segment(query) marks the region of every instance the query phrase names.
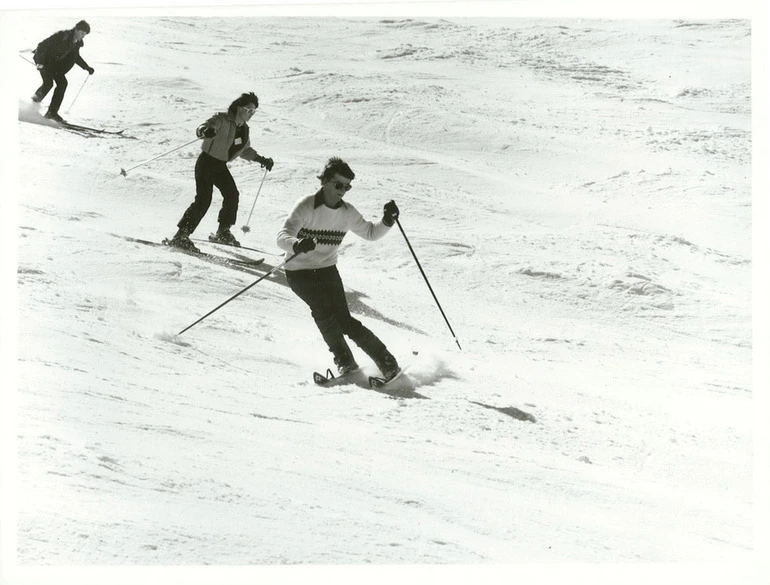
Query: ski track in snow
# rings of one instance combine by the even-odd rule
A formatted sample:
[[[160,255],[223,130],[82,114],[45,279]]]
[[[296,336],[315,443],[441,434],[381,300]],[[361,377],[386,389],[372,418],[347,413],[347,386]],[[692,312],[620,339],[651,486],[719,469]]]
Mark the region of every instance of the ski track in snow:
[[[36,72],[20,60],[20,193],[18,273],[20,332],[18,558],[24,564],[190,565],[508,563],[523,561],[694,562],[742,559],[752,551],[751,366],[751,137],[750,34],[749,22],[511,20],[492,23],[440,18],[246,19],[175,17],[122,18],[99,15],[82,53],[97,72],[66,119],[86,125],[123,128],[138,140],[84,137],[38,124],[28,96],[37,87]],[[261,96],[251,127],[256,150],[275,159],[243,244],[277,253],[274,236],[295,199],[317,188],[316,176],[328,156],[341,155],[358,174],[349,198],[367,218],[376,218],[389,198],[402,208],[401,222],[464,349],[459,352],[397,228],[375,244],[347,235],[341,249],[340,268],[354,313],[382,337],[406,367],[410,385],[431,400],[396,400],[353,386],[317,388],[310,375],[332,364],[306,309],[277,273],[179,337],[178,331],[254,280],[253,276],[113,237],[113,233],[158,241],[169,236],[194,194],[193,169],[199,146],[193,145],[121,176],[119,171],[192,139],[195,126],[246,90]],[[238,229],[251,207],[263,169],[235,161],[230,167],[241,192]],[[25,15],[18,35],[29,46],[66,24],[51,14]],[[217,191],[197,237],[213,232],[221,199]],[[62,113],[76,94],[82,71],[74,68]],[[373,364],[354,348],[365,371],[376,373]],[[345,43],[320,44],[329,33]],[[267,255],[262,275],[279,260]],[[674,80],[661,60],[680,71]]]

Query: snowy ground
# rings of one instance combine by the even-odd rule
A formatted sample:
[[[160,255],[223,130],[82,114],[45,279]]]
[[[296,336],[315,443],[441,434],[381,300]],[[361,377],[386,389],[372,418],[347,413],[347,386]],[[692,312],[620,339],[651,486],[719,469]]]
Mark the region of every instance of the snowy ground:
[[[469,565],[479,572],[506,563],[508,575],[542,576],[578,561],[595,582],[610,563],[635,563],[622,579],[646,578],[648,563],[697,570],[699,582],[750,582],[759,551],[754,467],[757,397],[752,372],[752,23],[747,20],[464,19],[455,17],[285,18],[71,15],[44,13],[2,14],[14,50],[26,56],[41,38],[86,16],[93,28],[82,54],[97,74],[73,69],[62,112],[72,122],[124,130],[131,137],[85,137],[42,124],[28,98],[40,82],[35,69],[14,55],[10,63],[19,81],[10,107],[19,102],[18,155],[8,159],[19,169],[17,224],[3,258],[15,258],[17,314],[4,313],[4,327],[18,327],[18,367],[10,378],[11,462],[3,479],[7,498],[2,551],[19,575],[43,579],[52,566],[260,566],[295,565],[412,565]],[[458,350],[397,228],[375,244],[347,236],[339,265],[354,310],[408,367],[408,381],[430,400],[396,400],[358,387],[318,388],[309,375],[332,364],[308,313],[278,272],[180,337],[176,333],[280,262],[274,236],[295,199],[317,189],[317,173],[332,154],[344,157],[358,174],[348,197],[366,217],[377,218],[389,198],[400,204],[402,224],[463,348]],[[170,236],[194,193],[193,166],[199,149],[196,143],[122,175],[118,172],[193,139],[196,125],[252,89],[262,102],[251,123],[254,147],[277,162],[265,181],[244,244],[263,250],[266,262],[252,275],[122,239],[118,235],[157,240]],[[237,161],[230,166],[242,194],[238,228],[245,222],[263,174],[259,166]],[[217,195],[196,236],[204,238],[216,227]],[[185,572],[185,582],[210,582],[206,571]],[[393,576],[381,569],[356,574],[369,581]],[[137,575],[120,571],[110,582]]]

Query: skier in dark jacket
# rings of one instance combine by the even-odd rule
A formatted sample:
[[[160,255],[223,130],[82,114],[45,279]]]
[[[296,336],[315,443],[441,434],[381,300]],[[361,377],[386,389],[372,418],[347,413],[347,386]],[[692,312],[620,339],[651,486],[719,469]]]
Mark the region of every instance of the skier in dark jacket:
[[[59,31],[39,43],[34,53],[34,61],[44,82],[31,98],[35,102],[41,102],[51,89],[55,81],[56,86],[51,103],[44,117],[60,122],[64,122],[58,112],[67,88],[66,74],[76,63],[90,75],[94,74],[94,69],[88,65],[80,55],[79,50],[84,46],[83,39],[90,31],[90,25],[82,19],[73,29]]]
[[[243,94],[231,103],[227,112],[217,113],[197,128],[196,135],[203,140],[200,154],[195,165],[196,197],[177,224],[178,231],[169,242],[172,246],[196,252],[199,251],[189,237],[198,226],[208,210],[211,203],[214,185],[219,189],[223,197],[223,204],[218,217],[219,225],[217,233],[210,239],[215,242],[236,246],[241,246],[229,229],[236,222],[239,199],[239,192],[228,168],[227,163],[238,157],[259,163],[270,172],[273,167],[273,160],[259,155],[250,144],[248,120],[253,116],[259,104],[257,95],[252,92]]]

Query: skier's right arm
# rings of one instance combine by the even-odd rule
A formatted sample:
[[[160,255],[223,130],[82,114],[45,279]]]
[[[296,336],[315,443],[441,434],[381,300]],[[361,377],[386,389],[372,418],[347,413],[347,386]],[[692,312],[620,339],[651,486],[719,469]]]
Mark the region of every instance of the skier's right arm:
[[[49,67],[56,58],[56,52],[55,48],[57,44],[62,42],[60,38],[65,31],[59,31],[40,42],[34,52],[34,60],[37,65],[38,69]]]
[[[298,251],[293,247],[302,240],[297,237],[300,230],[306,223],[306,217],[309,213],[306,201],[301,199],[294,207],[285,221],[283,227],[279,230],[276,241],[279,248],[290,253]]]
[[[216,135],[216,131],[213,127],[202,124],[197,128],[196,133],[198,138],[212,138]]]
[[[34,60],[38,69],[43,69],[48,64],[50,49],[50,42],[52,37],[40,42],[34,52]]]
[[[199,126],[196,130],[196,135],[200,138],[212,138],[215,136],[221,125],[221,121],[216,115]]]

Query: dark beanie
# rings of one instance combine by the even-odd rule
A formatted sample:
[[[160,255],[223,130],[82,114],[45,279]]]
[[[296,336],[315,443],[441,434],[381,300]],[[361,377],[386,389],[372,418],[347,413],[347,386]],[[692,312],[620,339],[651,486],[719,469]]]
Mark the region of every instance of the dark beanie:
[[[90,26],[85,20],[81,20],[76,24],[75,29],[83,30],[86,34],[90,34]]]

